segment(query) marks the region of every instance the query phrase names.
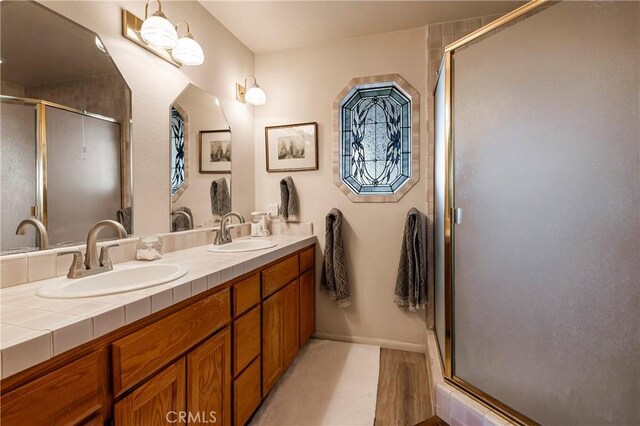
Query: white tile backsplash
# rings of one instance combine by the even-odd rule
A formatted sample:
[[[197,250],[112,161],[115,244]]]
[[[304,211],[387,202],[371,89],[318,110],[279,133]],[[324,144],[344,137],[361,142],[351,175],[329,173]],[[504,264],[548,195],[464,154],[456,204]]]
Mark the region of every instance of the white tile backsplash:
[[[28,282],[28,264],[26,255],[11,255],[7,256],[0,257],[0,288],[8,287]]]
[[[56,276],[56,254],[52,251],[45,251],[41,252],[35,252],[27,254],[28,262],[28,281],[32,282],[53,277]]]

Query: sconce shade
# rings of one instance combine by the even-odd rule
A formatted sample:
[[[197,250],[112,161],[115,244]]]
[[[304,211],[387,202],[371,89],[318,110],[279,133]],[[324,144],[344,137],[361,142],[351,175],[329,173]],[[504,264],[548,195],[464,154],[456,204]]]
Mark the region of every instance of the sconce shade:
[[[259,105],[264,105],[266,102],[266,95],[264,91],[256,84],[255,85],[247,89],[245,95],[245,101],[250,104],[258,106]]]
[[[173,49],[176,45],[178,41],[178,36],[174,27],[168,19],[159,11],[145,20],[141,27],[140,35],[145,42],[152,46],[165,49]]]
[[[201,65],[204,61],[204,54],[200,45],[194,40],[190,34],[189,34],[179,39],[176,45],[173,49],[171,53],[174,59],[182,64],[191,66],[194,65]]]

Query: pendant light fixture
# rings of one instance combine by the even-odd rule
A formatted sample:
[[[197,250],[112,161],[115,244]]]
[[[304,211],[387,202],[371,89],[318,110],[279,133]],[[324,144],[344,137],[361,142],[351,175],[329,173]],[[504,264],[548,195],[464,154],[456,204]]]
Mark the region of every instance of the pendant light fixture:
[[[201,65],[204,61],[204,54],[202,48],[192,36],[189,25],[186,21],[181,21],[176,24],[175,29],[177,34],[179,24],[183,23],[187,26],[186,34],[179,39],[176,45],[171,52],[172,57],[177,61],[185,65]]]
[[[149,5],[153,0],[149,0],[145,6],[145,19],[141,27],[140,34],[142,39],[147,43],[152,46],[165,49],[173,49],[178,42],[178,36],[174,27],[162,12],[160,0],[155,0],[158,4],[158,10],[152,15],[148,17],[148,11]]]

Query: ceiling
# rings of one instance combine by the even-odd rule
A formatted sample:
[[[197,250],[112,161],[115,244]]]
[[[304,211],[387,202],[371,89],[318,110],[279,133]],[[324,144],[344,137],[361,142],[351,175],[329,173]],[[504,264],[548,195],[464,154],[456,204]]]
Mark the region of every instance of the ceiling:
[[[217,1],[199,0],[207,9],[238,38],[255,53],[259,53],[317,44],[340,39],[355,37],[419,27],[429,24],[508,12],[525,3],[516,1]]]

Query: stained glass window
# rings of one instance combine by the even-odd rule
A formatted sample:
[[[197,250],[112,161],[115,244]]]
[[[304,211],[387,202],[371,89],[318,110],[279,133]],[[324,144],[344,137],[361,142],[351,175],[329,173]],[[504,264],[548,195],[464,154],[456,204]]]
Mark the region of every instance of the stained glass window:
[[[364,195],[385,195],[395,193],[411,176],[411,97],[393,82],[357,85],[340,101],[340,178],[354,193]]]
[[[184,118],[173,106],[171,109],[171,169],[172,177],[171,181],[172,185],[172,194],[175,194],[183,184],[185,179],[185,137],[184,133],[185,127],[184,122]]]

